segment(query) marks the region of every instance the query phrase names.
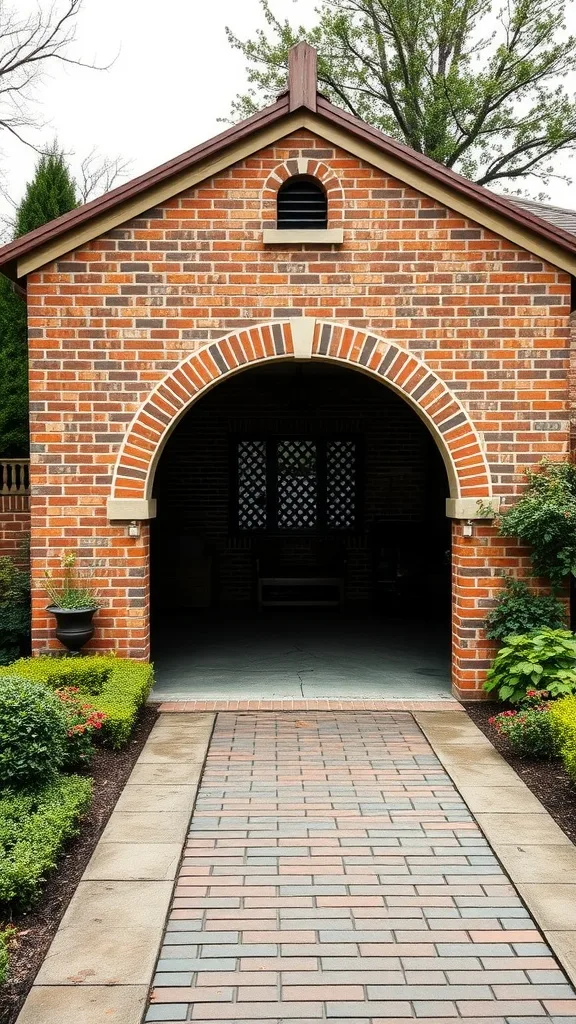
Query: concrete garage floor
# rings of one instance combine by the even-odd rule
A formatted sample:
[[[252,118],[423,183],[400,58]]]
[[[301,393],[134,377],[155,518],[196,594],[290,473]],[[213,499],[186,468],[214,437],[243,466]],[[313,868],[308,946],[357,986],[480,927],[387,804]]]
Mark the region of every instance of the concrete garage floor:
[[[451,699],[448,628],[443,624],[433,623],[424,625],[365,615],[355,618],[345,611],[273,609],[246,617],[223,618],[191,612],[189,617],[158,630],[153,650],[157,682],[151,699],[170,701],[188,699],[361,698],[424,700]]]

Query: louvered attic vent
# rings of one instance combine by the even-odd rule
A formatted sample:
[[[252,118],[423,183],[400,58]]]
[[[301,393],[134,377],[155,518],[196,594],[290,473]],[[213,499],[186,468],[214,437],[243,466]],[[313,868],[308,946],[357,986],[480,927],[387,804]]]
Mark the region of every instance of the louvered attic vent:
[[[303,176],[289,178],[279,190],[277,202],[277,228],[281,230],[322,230],[327,228],[327,198],[324,189],[313,179]]]

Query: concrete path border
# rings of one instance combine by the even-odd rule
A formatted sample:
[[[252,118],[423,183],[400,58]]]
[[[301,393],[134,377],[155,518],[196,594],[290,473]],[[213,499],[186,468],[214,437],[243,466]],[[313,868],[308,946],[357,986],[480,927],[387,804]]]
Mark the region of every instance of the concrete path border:
[[[154,727],[131,774],[65,914],[18,1019],[18,1024],[98,1024],[108,1020],[126,1024],[140,1024],[145,1006],[186,837],[215,720],[214,714],[162,714]]]
[[[521,897],[571,981],[576,987],[576,847],[519,777],[467,715],[428,711],[413,712],[415,719],[470,810]]]

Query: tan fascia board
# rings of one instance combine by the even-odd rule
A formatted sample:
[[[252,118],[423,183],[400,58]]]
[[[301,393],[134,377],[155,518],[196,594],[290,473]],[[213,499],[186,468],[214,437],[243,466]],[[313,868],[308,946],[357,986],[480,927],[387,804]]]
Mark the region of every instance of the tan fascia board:
[[[570,253],[539,235],[520,225],[469,197],[465,197],[448,185],[444,185],[421,170],[409,166],[395,156],[387,154],[377,147],[358,139],[351,133],[338,127],[318,116],[307,114],[304,118],[304,126],[334,144],[387,173],[399,180],[492,231],[496,234],[513,242],[530,252],[541,257],[551,264],[576,276],[576,255]]]
[[[78,227],[25,255],[18,261],[17,270],[19,279],[66,254],[122,225],[146,211],[190,188],[285,137],[303,126],[303,116],[302,111],[286,116],[267,128],[256,131],[241,142],[233,144],[216,157],[211,157],[197,164],[191,169],[173,176],[166,181],[145,191]]]
[[[18,261],[18,278],[24,278],[29,274],[92,240],[105,234],[159,204],[192,187],[295,131],[303,127],[431,198],[483,226],[576,277],[576,256],[501,214],[443,184],[423,171],[410,166],[399,158],[382,151],[379,147],[358,139],[350,132],[333,124],[321,116],[302,110],[281,118],[271,126],[256,131],[241,142],[231,146],[215,158],[210,158],[125,202],[83,225],[38,248]]]

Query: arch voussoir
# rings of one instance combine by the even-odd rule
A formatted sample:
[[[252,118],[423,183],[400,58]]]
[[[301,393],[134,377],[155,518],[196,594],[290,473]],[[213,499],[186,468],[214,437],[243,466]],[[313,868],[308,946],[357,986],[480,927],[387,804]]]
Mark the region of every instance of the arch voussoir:
[[[270,322],[242,328],[214,341],[210,341],[188,356],[159,382],[135,415],[119,452],[112,485],[111,499],[141,499],[143,504],[150,500],[155,467],[168,436],[192,404],[222,379],[249,366],[289,358],[324,360],[354,367],[379,379],[403,397],[427,425],[437,442],[447,468],[452,498],[476,497],[487,499],[491,497],[491,476],[479,435],[467,411],[445,382],[422,360],[397,343],[378,336],[372,332],[342,324],[299,317],[292,320]]]

